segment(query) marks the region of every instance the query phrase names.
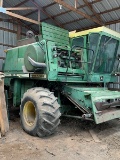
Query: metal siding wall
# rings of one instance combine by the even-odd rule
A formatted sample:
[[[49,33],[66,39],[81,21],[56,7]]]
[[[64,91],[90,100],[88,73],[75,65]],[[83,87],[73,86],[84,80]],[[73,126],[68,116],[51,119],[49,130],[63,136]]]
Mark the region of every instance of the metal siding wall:
[[[120,33],[120,23],[115,23],[117,24],[112,24],[107,26],[107,27]]]
[[[7,54],[3,51],[8,49],[11,47],[8,45],[15,46],[16,46],[17,42],[17,33],[13,33],[8,31],[0,30],[0,57],[5,57],[6,55]],[[13,30],[17,32],[17,24],[15,28],[12,23],[8,22],[5,22],[7,18],[8,19],[11,17],[5,16],[7,15],[1,13],[0,16],[0,18],[4,19],[4,21],[0,21],[0,27],[7,29]],[[4,61],[0,59],[0,71],[2,70],[2,66]]]
[[[0,57],[5,57],[6,55],[7,54],[3,51],[8,49],[11,48],[13,47],[11,46],[16,46],[17,44],[17,24],[16,25],[9,22],[4,22],[7,21],[4,19],[9,19],[9,17],[4,15],[5,14],[1,14],[0,17],[1,19],[2,17],[5,21],[0,21],[0,27],[10,30],[15,31],[16,33],[13,33],[5,30],[5,32],[3,28],[3,30],[0,30]],[[0,59],[0,71],[2,71],[2,66],[4,61]],[[25,27],[22,27],[22,33],[23,33],[25,34],[27,30],[26,29]],[[22,35],[21,34],[21,39],[26,37]]]

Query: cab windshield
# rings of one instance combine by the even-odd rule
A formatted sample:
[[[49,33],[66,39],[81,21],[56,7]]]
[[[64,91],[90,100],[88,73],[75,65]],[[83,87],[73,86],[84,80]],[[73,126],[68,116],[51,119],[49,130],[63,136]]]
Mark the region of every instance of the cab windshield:
[[[94,68],[94,72],[97,73],[111,73],[113,69],[113,64],[115,59],[116,53],[117,42],[118,42],[117,40],[107,36],[103,35],[101,38],[101,39],[97,55],[96,62]]]
[[[100,34],[98,33],[93,33],[89,35],[89,49],[90,47],[93,51],[94,49],[94,53],[90,51],[89,52],[88,57],[88,61],[91,61],[92,62],[90,66],[89,67],[89,73],[92,69],[93,67],[93,72],[96,73],[111,73],[113,69],[114,60],[116,55],[116,49],[118,42],[117,40],[112,38],[105,35],[102,35],[101,39],[100,40],[100,44],[99,42]]]
[[[102,35],[99,33],[91,33],[86,37],[88,37],[86,42],[84,45],[84,37],[82,37],[74,38],[72,42],[72,46],[78,46],[85,49],[87,52],[87,58],[88,72],[90,73],[92,70],[95,73],[111,73],[113,69],[116,53],[118,51],[116,51],[118,44],[118,40],[115,39],[111,37],[104,35],[100,36]]]

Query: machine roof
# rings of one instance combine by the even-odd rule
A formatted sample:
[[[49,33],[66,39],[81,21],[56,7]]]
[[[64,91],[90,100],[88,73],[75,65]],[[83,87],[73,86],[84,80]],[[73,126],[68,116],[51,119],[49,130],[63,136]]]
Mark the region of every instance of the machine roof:
[[[117,32],[110,29],[106,27],[102,26],[103,27],[99,27],[91,29],[90,29],[83,31],[77,32],[75,31],[69,32],[69,37],[72,37],[70,38],[75,37],[86,35],[90,33],[95,33],[93,32],[97,33],[95,32],[101,32],[102,31],[114,36],[118,38],[120,38],[120,33]]]
[[[83,31],[81,30],[89,29],[94,27],[98,27],[104,25],[109,27],[115,30],[120,31],[120,0],[78,0],[77,6],[77,10],[82,12],[93,18],[98,20],[101,21],[101,25],[97,24],[93,21],[84,17],[81,15],[72,10],[71,10],[64,6],[61,6],[61,10],[60,8],[59,1],[58,3],[53,0],[8,0],[4,0],[3,7],[36,7],[36,4],[40,9],[41,13],[40,14],[41,22],[44,22],[58,26],[60,26],[65,29],[70,30],[68,31],[76,30]],[[35,10],[25,10],[13,11],[11,12],[16,13],[28,18],[35,20],[39,19],[38,18],[38,11],[37,9]],[[29,22],[24,21],[25,24],[30,27],[34,30],[38,32],[39,32],[39,27],[35,24],[33,24]],[[73,7],[75,7],[75,1],[73,0],[64,0],[64,3]],[[117,23],[117,25],[111,25],[114,24]]]

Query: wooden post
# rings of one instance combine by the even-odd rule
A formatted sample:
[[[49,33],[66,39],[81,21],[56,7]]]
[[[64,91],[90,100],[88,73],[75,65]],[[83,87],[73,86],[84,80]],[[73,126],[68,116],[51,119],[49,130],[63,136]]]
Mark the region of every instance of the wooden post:
[[[3,7],[3,0],[0,0],[0,7]]]
[[[17,28],[17,40],[20,40],[21,38],[21,29],[22,31],[20,23],[18,23]]]
[[[4,74],[0,72],[0,125],[1,135],[4,136],[5,136],[5,134],[9,129],[9,125],[7,111],[5,98],[4,89],[4,81],[3,77],[4,79]]]
[[[40,25],[40,9],[38,9],[38,21]],[[38,31],[39,29],[39,24],[38,26]],[[39,32],[39,34],[40,34],[40,33]]]
[[[38,22],[40,22],[40,9],[38,9]]]
[[[77,6],[78,0],[75,0],[75,9],[77,9]]]

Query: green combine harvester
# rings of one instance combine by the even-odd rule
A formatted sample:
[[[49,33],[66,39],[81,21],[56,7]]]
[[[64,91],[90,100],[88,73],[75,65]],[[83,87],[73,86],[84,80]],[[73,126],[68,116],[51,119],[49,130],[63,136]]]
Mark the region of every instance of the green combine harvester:
[[[29,135],[42,137],[50,135],[54,133],[60,123],[59,119],[61,115],[68,117],[70,117],[94,121],[97,124],[117,118],[120,118],[120,92],[107,90],[109,83],[117,82],[117,76],[119,76],[120,47],[120,34],[104,27],[101,27],[94,29],[76,33],[74,32],[70,33],[70,39],[69,36],[69,32],[65,30],[45,23],[41,23],[40,30],[42,34],[39,36],[35,36],[34,43],[24,45],[11,49],[7,50],[6,59],[4,65],[5,81],[5,85],[8,91],[8,95],[12,93],[12,102],[14,107],[20,106],[20,115],[22,127]]]

